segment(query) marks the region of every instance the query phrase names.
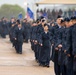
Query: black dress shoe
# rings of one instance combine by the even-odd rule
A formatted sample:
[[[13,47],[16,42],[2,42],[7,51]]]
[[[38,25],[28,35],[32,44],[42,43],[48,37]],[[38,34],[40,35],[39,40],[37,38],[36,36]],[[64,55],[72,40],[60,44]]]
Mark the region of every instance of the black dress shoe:
[[[19,52],[19,54],[22,54],[22,52]]]
[[[45,66],[48,68],[51,66],[47,65]]]
[[[19,53],[17,50],[16,53]]]
[[[39,66],[46,67],[44,64],[39,64]]]
[[[39,65],[39,66],[43,66],[40,62]]]
[[[36,62],[39,63],[39,62],[36,58]]]

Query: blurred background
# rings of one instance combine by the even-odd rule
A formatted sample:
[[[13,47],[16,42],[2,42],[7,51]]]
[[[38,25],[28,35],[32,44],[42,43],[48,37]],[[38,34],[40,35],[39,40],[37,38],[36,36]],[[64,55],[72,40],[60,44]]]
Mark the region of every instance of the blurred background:
[[[64,17],[70,17],[76,15],[76,5],[74,4],[40,4],[40,5],[36,3],[39,2],[44,1],[42,0],[0,0],[0,18],[4,17],[3,16],[9,19],[12,17],[19,18],[21,19],[22,18],[35,19],[41,16],[43,16],[49,20],[55,20],[58,15],[62,15]]]

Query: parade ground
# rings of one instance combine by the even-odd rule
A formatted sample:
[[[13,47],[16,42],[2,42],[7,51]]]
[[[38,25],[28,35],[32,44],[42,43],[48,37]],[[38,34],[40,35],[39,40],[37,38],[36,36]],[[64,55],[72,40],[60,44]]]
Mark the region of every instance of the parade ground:
[[[50,66],[50,68],[40,67],[39,64],[37,64],[35,60],[33,51],[31,50],[30,43],[28,44],[24,43],[23,48],[23,54],[22,55],[18,54],[16,54],[15,50],[12,46],[10,42],[8,37],[5,39],[0,38],[0,75],[54,75],[53,67],[53,63],[51,61]]]

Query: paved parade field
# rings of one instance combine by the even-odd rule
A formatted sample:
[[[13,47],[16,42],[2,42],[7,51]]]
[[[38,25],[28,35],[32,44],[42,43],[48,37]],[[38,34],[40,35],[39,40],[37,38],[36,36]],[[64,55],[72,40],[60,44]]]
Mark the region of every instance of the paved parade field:
[[[41,67],[36,63],[34,59],[35,59],[34,56],[34,54],[30,47],[30,42],[29,44],[25,44],[24,42],[23,49],[23,54],[22,55],[18,54],[16,54],[14,47],[13,49],[11,43],[10,42],[8,36],[7,39],[4,39],[0,38],[0,75],[54,75],[53,66],[53,65],[52,61],[50,66],[52,67],[49,68]]]

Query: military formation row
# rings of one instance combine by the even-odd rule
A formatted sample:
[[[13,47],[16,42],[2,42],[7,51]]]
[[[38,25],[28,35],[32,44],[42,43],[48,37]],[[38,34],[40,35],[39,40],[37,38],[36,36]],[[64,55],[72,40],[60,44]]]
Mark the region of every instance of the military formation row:
[[[54,22],[50,24],[49,25],[44,17],[42,17],[38,19],[37,20],[37,21],[32,24],[30,36],[32,37],[30,37],[31,43],[31,47],[35,54],[36,61],[38,62],[40,66],[46,67],[50,67],[50,61],[51,59],[54,63],[54,67],[55,75],[76,75],[76,18],[75,16],[70,18],[65,18],[65,20],[62,16],[58,16],[56,22]]]

